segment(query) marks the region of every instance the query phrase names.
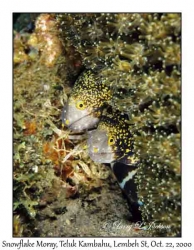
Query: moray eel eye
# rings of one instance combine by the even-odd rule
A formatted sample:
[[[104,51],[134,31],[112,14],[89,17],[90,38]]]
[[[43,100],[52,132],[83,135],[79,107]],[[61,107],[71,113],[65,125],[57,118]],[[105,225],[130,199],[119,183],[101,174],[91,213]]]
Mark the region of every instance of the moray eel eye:
[[[79,101],[76,103],[76,107],[80,110],[84,110],[86,107],[86,106],[83,101]]]
[[[108,141],[108,145],[110,145],[110,146],[114,144],[115,142],[114,138],[112,137],[114,136],[109,136]]]

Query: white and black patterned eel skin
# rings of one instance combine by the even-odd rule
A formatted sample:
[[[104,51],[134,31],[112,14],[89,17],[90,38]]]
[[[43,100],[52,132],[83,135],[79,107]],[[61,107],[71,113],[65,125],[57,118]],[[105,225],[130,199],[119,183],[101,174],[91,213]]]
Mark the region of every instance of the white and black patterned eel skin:
[[[72,131],[77,131],[81,132],[86,131],[89,129],[96,128],[93,130],[87,132],[88,136],[87,143],[88,145],[89,155],[94,162],[110,164],[112,170],[121,188],[127,197],[133,220],[138,220],[142,218],[138,207],[143,204],[138,200],[136,186],[134,182],[134,177],[138,169],[138,159],[134,158],[133,145],[133,135],[130,130],[130,125],[125,121],[129,118],[118,111],[113,111],[112,108],[107,109],[106,115],[102,115],[102,111],[105,103],[112,98],[112,94],[109,88],[104,85],[103,81],[90,71],[86,71],[79,77],[74,86],[70,97],[62,112],[62,122]]]

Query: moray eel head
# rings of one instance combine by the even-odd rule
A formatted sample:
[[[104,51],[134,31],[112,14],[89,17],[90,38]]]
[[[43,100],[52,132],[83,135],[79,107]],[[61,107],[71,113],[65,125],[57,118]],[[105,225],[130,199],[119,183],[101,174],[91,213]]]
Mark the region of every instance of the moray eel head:
[[[129,125],[126,122],[126,117],[118,112],[116,111],[106,114],[106,116],[102,116],[97,129],[88,133],[88,145],[89,155],[93,161],[100,163],[111,163],[115,161],[121,162],[129,165],[137,163],[137,159],[135,159],[133,151],[133,138],[132,134],[129,129],[130,129]]]
[[[86,107],[86,106],[82,100],[74,100],[70,97],[69,101],[68,102],[65,106],[62,113],[62,120],[63,122],[68,128],[69,129],[73,131],[81,131],[95,127],[98,122],[99,122],[98,113],[91,110],[90,108]]]
[[[104,104],[112,98],[112,94],[110,88],[106,86],[106,85],[100,76],[96,74],[89,70],[82,73],[76,81],[72,90],[72,92],[67,103],[64,108],[62,114],[62,118],[63,122],[70,130],[75,131],[81,131],[96,127],[99,121]]]
[[[92,131],[89,132],[88,143],[88,148],[90,157],[94,162],[103,163],[109,163],[114,161],[115,156],[114,151],[110,145],[109,146],[108,140],[110,140],[108,136],[108,134],[106,130],[102,130],[98,128],[99,129]]]

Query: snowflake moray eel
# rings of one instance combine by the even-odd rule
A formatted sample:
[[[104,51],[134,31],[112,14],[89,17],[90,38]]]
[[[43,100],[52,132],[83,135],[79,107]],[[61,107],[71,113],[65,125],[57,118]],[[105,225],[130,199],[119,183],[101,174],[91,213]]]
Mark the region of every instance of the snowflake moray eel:
[[[111,168],[117,180],[120,187],[124,192],[127,197],[132,215],[134,220],[137,220],[141,218],[140,210],[138,209],[142,202],[138,200],[137,193],[136,185],[134,181],[135,174],[137,173],[139,160],[134,156],[133,147],[133,136],[130,130],[130,125],[126,121],[128,117],[126,115],[122,115],[119,111],[112,111],[112,110],[103,115],[102,115],[99,123],[97,129],[89,132],[88,140],[87,140],[89,155],[94,162],[103,163],[110,163]]]
[[[64,125],[68,126],[69,130],[76,131],[82,131],[87,130],[94,127],[98,124],[101,113],[105,103],[112,99],[112,94],[110,88],[105,85],[101,77],[89,70],[83,72],[78,78],[75,83],[68,101],[63,110],[62,114],[62,118]]]
[[[110,88],[106,86],[101,78],[96,74],[89,70],[82,73],[75,83],[68,101],[63,110],[62,115],[62,120],[69,130],[79,132],[87,131],[88,137],[87,141],[89,156],[94,162],[101,163],[106,163],[110,164],[112,170],[119,184],[119,185],[126,195],[130,204],[131,211],[134,217],[140,218],[140,212],[138,209],[139,205],[143,205],[138,200],[136,186],[134,182],[134,177],[138,169],[138,159],[134,158],[133,145],[133,136],[130,130],[130,125],[125,121],[128,120],[128,116],[117,111],[113,111],[110,106],[106,111],[105,115],[103,111],[106,103],[112,99],[112,93]],[[89,132],[88,129],[95,129]]]

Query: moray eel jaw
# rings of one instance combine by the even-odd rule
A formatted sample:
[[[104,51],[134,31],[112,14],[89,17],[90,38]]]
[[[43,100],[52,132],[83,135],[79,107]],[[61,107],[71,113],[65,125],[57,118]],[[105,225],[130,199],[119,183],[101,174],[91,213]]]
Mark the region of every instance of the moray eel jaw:
[[[88,132],[88,139],[87,141],[89,154],[90,158],[95,162],[100,163],[110,163],[114,161],[115,154],[110,146],[108,146],[108,139],[106,131],[101,131],[97,129],[97,130],[92,131]]]
[[[99,118],[94,116],[94,114],[90,112],[87,108],[83,110],[78,110],[75,105],[74,103],[67,103],[64,107],[62,113],[62,122],[67,126],[69,130],[74,131],[83,131],[95,127],[99,121]]]

